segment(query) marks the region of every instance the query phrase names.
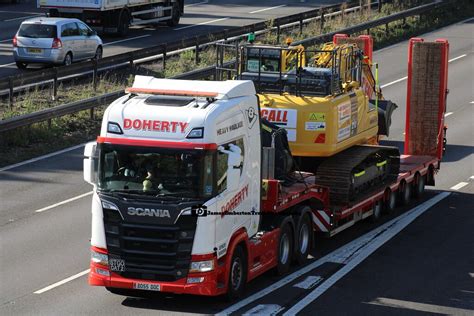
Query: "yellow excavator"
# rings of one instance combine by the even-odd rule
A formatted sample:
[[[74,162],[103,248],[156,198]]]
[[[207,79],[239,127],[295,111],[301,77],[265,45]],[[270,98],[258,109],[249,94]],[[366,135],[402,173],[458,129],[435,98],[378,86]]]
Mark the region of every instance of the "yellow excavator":
[[[391,114],[396,105],[384,99],[372,73],[372,39],[367,36],[353,38],[337,35],[332,43],[327,43],[317,50],[306,49],[302,46],[278,46],[247,44],[239,46],[236,55],[235,79],[252,80],[255,84],[260,102],[261,116],[275,126],[285,129],[292,158],[280,168],[289,172],[297,169],[314,172],[316,176],[316,183],[329,187],[332,205],[349,204],[358,200],[378,187],[395,180],[399,170],[399,149],[394,147],[378,146],[380,135],[388,135]],[[218,69],[225,69],[223,64]]]

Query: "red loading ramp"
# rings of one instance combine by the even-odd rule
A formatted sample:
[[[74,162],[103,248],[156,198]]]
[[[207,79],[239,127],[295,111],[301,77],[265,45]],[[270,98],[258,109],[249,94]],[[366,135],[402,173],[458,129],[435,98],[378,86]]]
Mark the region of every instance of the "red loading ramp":
[[[412,38],[409,43],[408,70],[407,101],[405,140],[404,154],[409,155],[431,156],[441,159],[443,146],[444,132],[444,114],[446,110],[447,80],[447,75],[449,44],[446,40],[438,40],[435,42],[425,42],[419,38]]]

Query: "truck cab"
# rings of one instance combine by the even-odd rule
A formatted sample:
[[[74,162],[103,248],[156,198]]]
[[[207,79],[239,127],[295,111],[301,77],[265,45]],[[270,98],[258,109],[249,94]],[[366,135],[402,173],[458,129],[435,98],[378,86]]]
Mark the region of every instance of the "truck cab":
[[[235,234],[255,235],[259,226],[259,216],[254,215],[260,208],[260,191],[261,185],[260,166],[261,154],[258,103],[254,87],[251,81],[228,81],[222,82],[167,80],[137,75],[133,86],[126,95],[112,103],[105,112],[101,132],[96,142],[87,144],[85,151],[84,176],[86,181],[94,185],[92,209],[92,251],[90,283],[111,288],[148,289],[150,282],[159,282],[160,290],[182,293],[217,295],[227,279],[217,279],[215,275],[220,259],[225,258]]]

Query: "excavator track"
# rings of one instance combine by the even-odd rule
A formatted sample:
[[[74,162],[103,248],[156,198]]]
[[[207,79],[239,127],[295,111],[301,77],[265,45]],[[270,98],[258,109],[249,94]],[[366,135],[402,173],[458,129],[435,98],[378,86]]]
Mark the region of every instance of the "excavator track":
[[[320,164],[317,169],[315,183],[329,188],[330,194],[330,202],[332,206],[347,205],[356,202],[369,193],[379,189],[384,185],[395,181],[398,175],[400,163],[400,156],[398,148],[385,146],[358,145],[347,149],[329,158]]]

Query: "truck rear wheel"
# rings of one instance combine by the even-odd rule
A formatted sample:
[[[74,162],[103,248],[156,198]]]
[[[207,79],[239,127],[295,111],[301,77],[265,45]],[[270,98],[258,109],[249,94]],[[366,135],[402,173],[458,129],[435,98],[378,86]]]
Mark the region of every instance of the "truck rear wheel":
[[[384,203],[384,209],[385,213],[389,214],[394,212],[397,206],[397,191],[391,191],[388,193],[388,197]]]
[[[373,208],[373,213],[370,217],[371,222],[376,222],[380,219],[382,212],[382,205],[381,201],[377,201],[379,202],[374,203]]]
[[[295,255],[297,262],[301,265],[307,262],[307,259],[311,248],[312,240],[312,227],[310,219],[308,215],[305,211],[310,208],[306,206],[301,210],[303,215],[299,216],[295,235],[296,243]]]
[[[276,270],[278,275],[282,275],[288,272],[290,268],[291,260],[292,262],[293,246],[294,244],[292,230],[290,226],[290,222],[285,219],[280,227],[280,234],[278,243],[277,247],[277,254],[278,262]]]
[[[227,295],[226,296],[228,300],[233,300],[242,296],[244,292],[247,276],[247,270],[246,257],[244,252],[241,246],[237,246],[234,251],[231,262],[229,274]]]
[[[410,202],[411,197],[412,193],[412,185],[406,182],[405,182],[401,191],[400,194],[401,201],[403,205],[408,205]]]
[[[124,11],[120,16],[120,18],[117,27],[117,33],[120,37],[124,37],[128,35],[129,31],[130,21],[130,17],[128,13]]]
[[[418,175],[414,184],[414,194],[417,199],[421,198],[425,190],[426,176],[424,176]]]

